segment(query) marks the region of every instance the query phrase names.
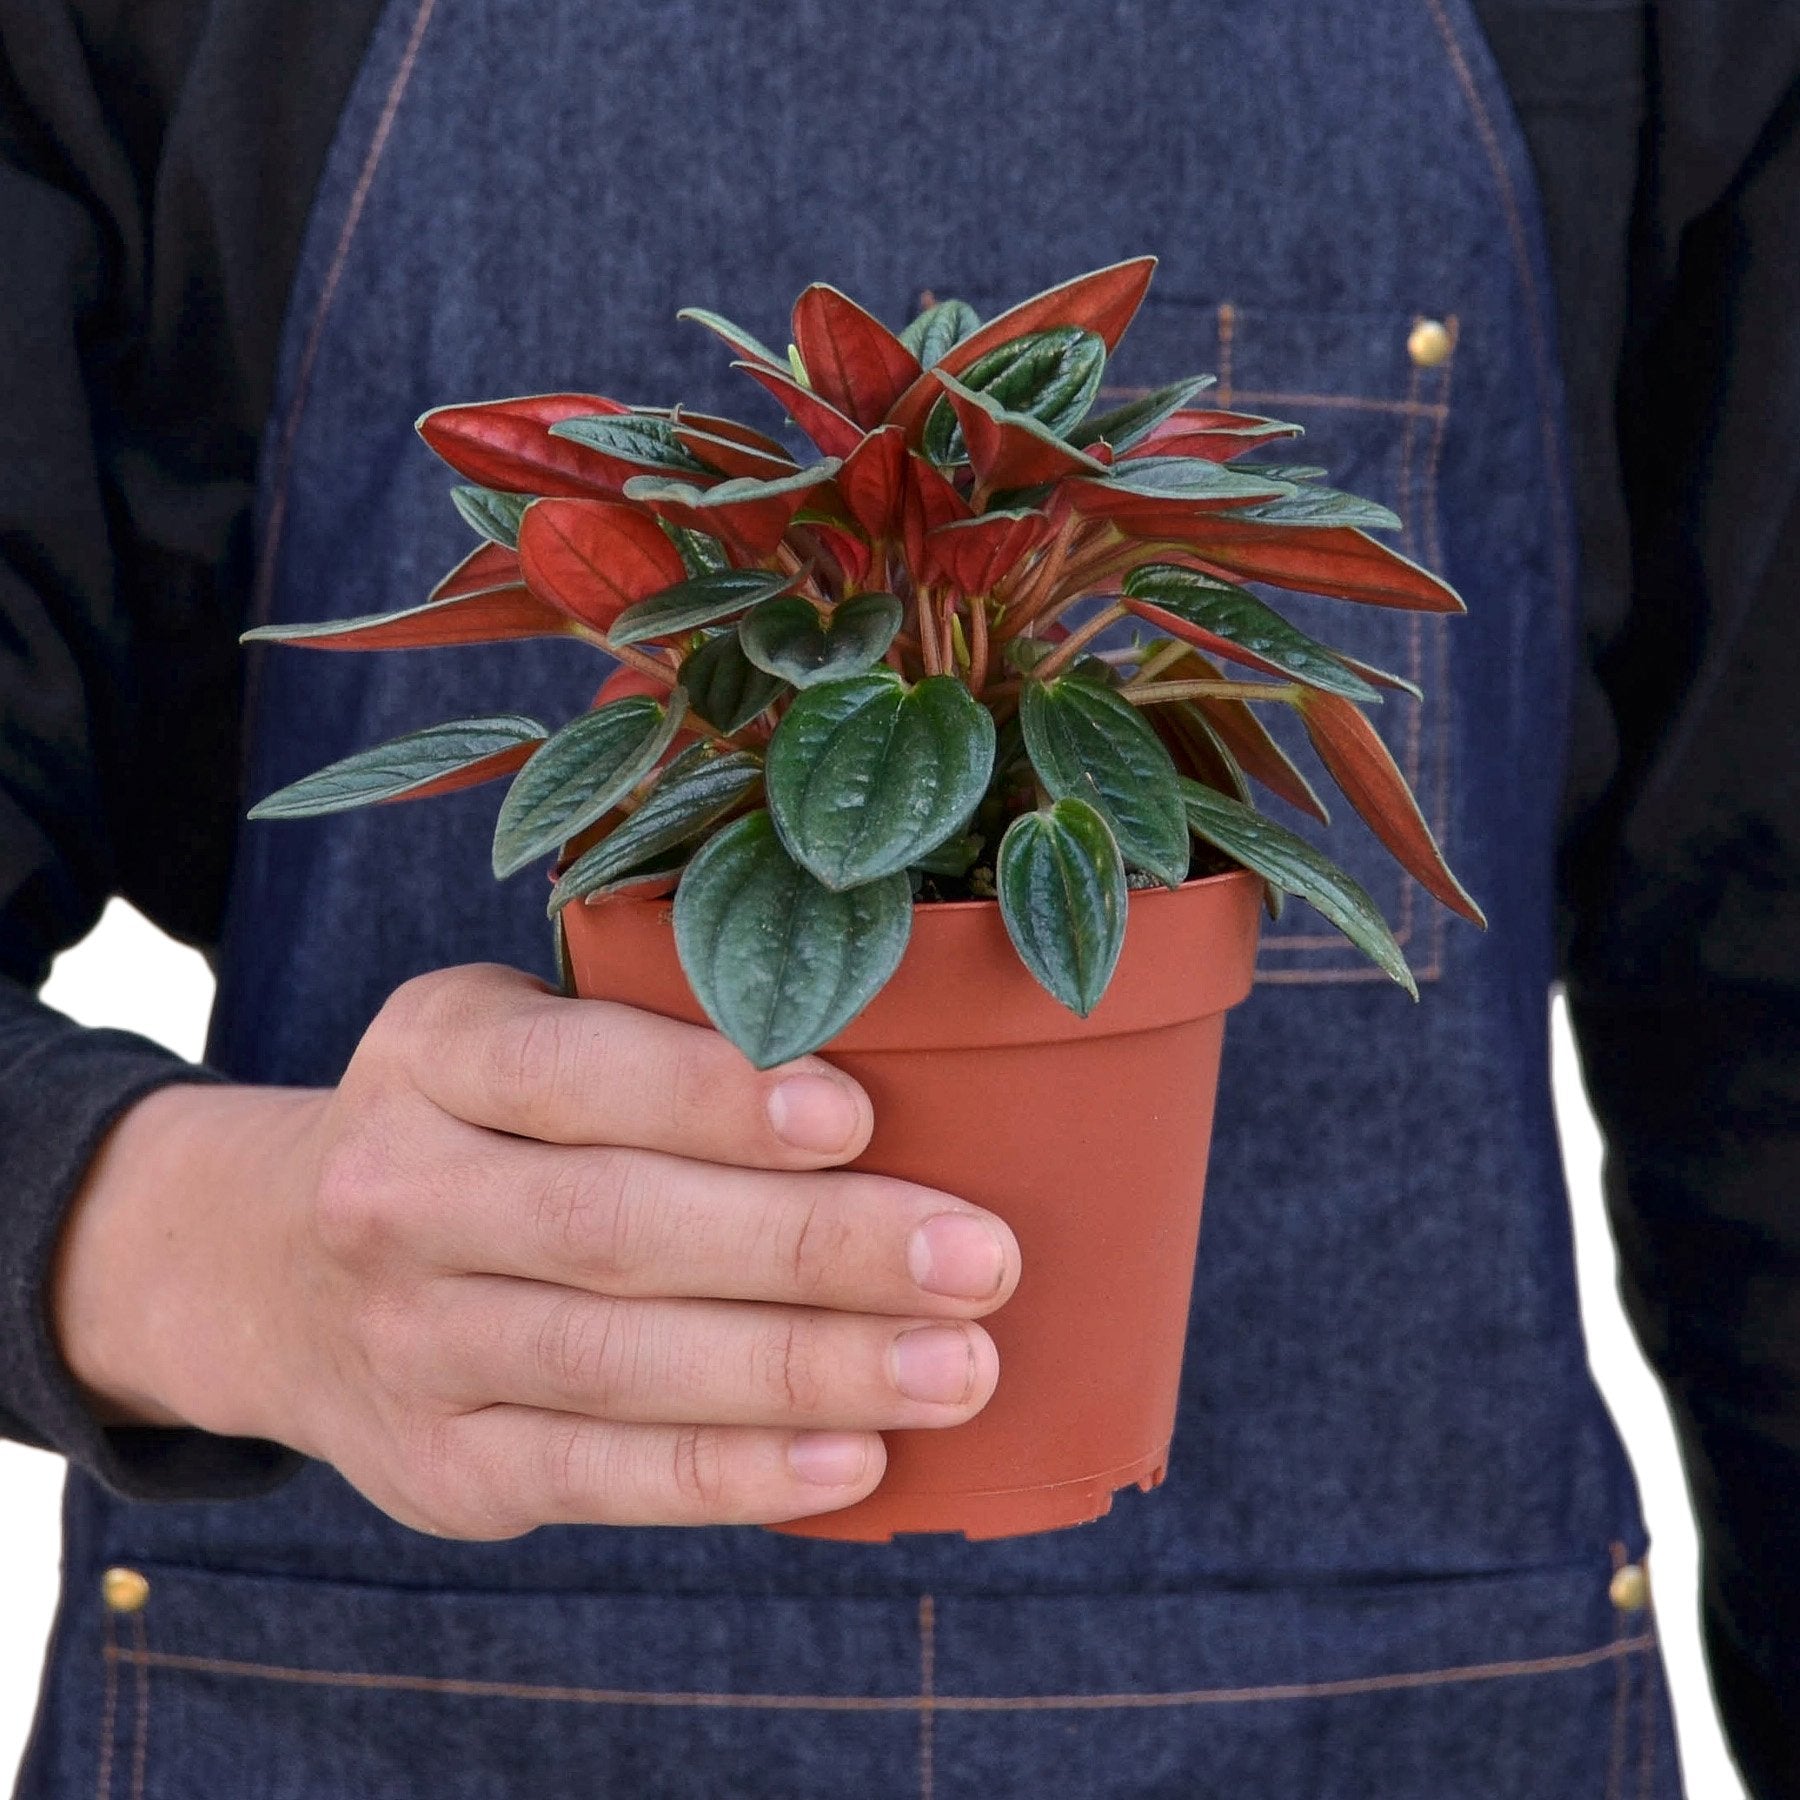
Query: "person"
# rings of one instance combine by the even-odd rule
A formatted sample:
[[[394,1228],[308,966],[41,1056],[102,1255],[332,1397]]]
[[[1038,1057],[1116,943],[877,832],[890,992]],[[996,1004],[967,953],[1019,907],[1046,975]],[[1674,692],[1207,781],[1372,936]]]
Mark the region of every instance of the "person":
[[[1544,1008],[1561,973],[1603,1128],[1629,1308],[1673,1399],[1703,1532],[1707,1639],[1726,1728],[1757,1800],[1800,1792],[1796,1164],[1800,850],[1785,587],[1799,541],[1800,15],[1734,0],[1576,7],[1524,0],[1327,0],[1308,9],[928,1],[887,9],[410,0],[107,7],[94,0],[0,0],[0,436],[0,1154],[0,1427],[69,1455],[64,1592],[22,1795],[822,1794],[1670,1795],[1679,1790],[1629,1471],[1585,1372],[1548,1096]],[[1414,552],[1463,587],[1470,617],[1358,640],[1428,678],[1424,707],[1382,717],[1494,929],[1444,931],[1389,884],[1427,998],[1412,1011],[1291,920],[1273,928],[1228,1051],[1179,1432],[1168,1485],[1077,1531],[1002,1544],[818,1545],[742,1528],[848,1504],[880,1481],[883,1430],[967,1420],[1004,1380],[981,1322],[1030,1272],[981,1201],[844,1171],[870,1130],[868,1098],[821,1060],[758,1076],[711,1034],[549,992],[537,900],[486,881],[480,797],[320,827],[239,828],[245,801],[347,749],[451,711],[582,704],[597,671],[558,646],[401,659],[241,659],[244,625],[397,606],[450,560],[439,474],[406,431],[428,404],[560,385],[714,405],[729,378],[669,318],[691,301],[764,325],[814,277],[902,315],[926,288],[991,307],[1146,247],[1165,254],[1131,379],[1168,379],[1212,359],[1226,400],[1288,405],[1347,484],[1395,501]],[[221,989],[206,1068],[48,1012],[32,991],[113,893],[213,957]]]

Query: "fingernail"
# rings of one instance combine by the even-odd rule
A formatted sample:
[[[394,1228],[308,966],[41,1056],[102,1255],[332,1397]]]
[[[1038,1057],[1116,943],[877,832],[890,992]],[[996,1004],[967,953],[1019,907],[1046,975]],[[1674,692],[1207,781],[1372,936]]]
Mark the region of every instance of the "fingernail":
[[[832,1153],[847,1150],[861,1127],[861,1112],[851,1091],[842,1083],[824,1075],[792,1075],[771,1091],[767,1103],[768,1116],[776,1136],[794,1148],[816,1153]]]
[[[957,1404],[966,1401],[974,1385],[975,1365],[968,1334],[954,1327],[928,1326],[902,1333],[894,1342],[891,1353],[891,1372],[895,1387],[909,1398],[927,1402]]]
[[[826,1486],[855,1485],[865,1476],[869,1457],[869,1445],[866,1436],[841,1433],[814,1432],[798,1434],[791,1442],[788,1454],[791,1467],[800,1479],[810,1484]]]
[[[989,1222],[973,1215],[949,1213],[930,1218],[915,1230],[909,1242],[907,1256],[909,1270],[916,1284],[925,1291],[948,1297],[983,1300],[997,1293],[1005,1276],[1006,1254],[1002,1241]]]

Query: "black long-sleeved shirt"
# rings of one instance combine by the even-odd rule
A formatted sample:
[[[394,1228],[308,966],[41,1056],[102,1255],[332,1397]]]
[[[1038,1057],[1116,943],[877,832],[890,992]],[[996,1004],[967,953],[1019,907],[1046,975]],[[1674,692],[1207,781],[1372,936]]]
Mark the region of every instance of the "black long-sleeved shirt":
[[[281,1473],[281,1455],[187,1433],[99,1430],[55,1355],[44,1311],[46,1269],[61,1218],[96,1144],[121,1110],[152,1087],[198,1074],[140,1039],[79,1030],[32,998],[54,954],[83,935],[115,892],[189,944],[214,943],[237,826],[238,628],[247,585],[249,505],[286,297],[312,186],[377,10],[374,0],[0,0],[0,1154],[0,1431],[62,1449],[128,1494],[247,1492]],[[1537,160],[1557,281],[1583,543],[1586,650],[1567,803],[1562,898],[1566,974],[1610,1150],[1614,1198],[1627,1221],[1726,1205],[1754,1232],[1800,1184],[1800,798],[1799,659],[1785,591],[1800,541],[1800,9],[1771,0],[1483,0],[1478,6]],[[1665,1254],[1648,1224],[1632,1269],[1651,1282]]]

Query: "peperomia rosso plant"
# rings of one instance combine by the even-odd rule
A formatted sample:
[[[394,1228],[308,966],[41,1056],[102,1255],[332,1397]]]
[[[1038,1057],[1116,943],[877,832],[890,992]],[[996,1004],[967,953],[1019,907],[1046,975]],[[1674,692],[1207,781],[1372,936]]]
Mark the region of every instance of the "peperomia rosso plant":
[[[915,902],[995,898],[1023,963],[1056,999],[1085,1016],[1104,995],[1126,933],[1129,890],[1241,867],[1309,902],[1416,998],[1402,951],[1362,886],[1252,804],[1252,782],[1323,822],[1326,809],[1257,710],[1292,710],[1326,771],[1395,859],[1443,904],[1481,923],[1364,709],[1407,685],[1291,625],[1252,585],[1431,613],[1463,610],[1446,584],[1367,534],[1400,524],[1388,509],[1321,484],[1323,471],[1255,456],[1299,435],[1292,424],[1204,406],[1205,375],[1096,411],[1104,370],[1147,290],[1155,260],[1141,257],[1063,283],[984,323],[960,300],[933,304],[897,334],[830,285],[812,285],[796,303],[786,356],[712,312],[683,313],[718,335],[818,452],[801,460],[775,438],[726,418],[567,393],[440,408],[418,422],[423,439],[465,482],[451,497],[481,541],[422,604],[397,613],[247,634],[322,649],[395,649],[561,635],[615,660],[591,710],[553,733],[527,717],[463,718],[349,757],[263,800],[252,817],[301,817],[512,778],[494,833],[497,877],[556,857],[550,912],[624,893],[669,894],[681,965],[706,1012],[757,1066],[769,1066],[825,1044],[880,990],[904,954]]]

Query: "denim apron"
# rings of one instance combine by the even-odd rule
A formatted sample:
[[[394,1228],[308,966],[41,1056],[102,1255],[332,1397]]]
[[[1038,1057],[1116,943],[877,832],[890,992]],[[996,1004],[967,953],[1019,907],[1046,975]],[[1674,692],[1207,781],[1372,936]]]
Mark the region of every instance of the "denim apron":
[[[410,430],[429,404],[562,387],[758,415],[757,397],[676,307],[711,305],[779,343],[791,297],[822,277],[898,322],[928,293],[966,297],[984,314],[1068,275],[1147,249],[1164,260],[1109,380],[1120,391],[1213,369],[1221,401],[1304,423],[1308,458],[1402,514],[1401,548],[1448,574],[1470,601],[1466,620],[1301,603],[1299,619],[1426,687],[1381,708],[1380,723],[1456,867],[1494,920],[1484,937],[1430,905],[1350,819],[1331,838],[1396,923],[1425,995],[1416,1009],[1300,906],[1267,932],[1256,993],[1231,1023],[1178,1431],[1167,1483],[1084,1528],[993,1545],[915,1538],[880,1547],[798,1541],[753,1530],[550,1529],[498,1546],[438,1542],[391,1523],[321,1465],[261,1501],[133,1506],[71,1479],[66,1594],[25,1795],[127,1800],[449,1800],[496,1795],[908,1800],[1160,1795],[1245,1800],[1642,1800],[1679,1791],[1654,1627],[1633,1568],[1646,1549],[1629,1470],[1585,1366],[1547,1064],[1553,849],[1574,628],[1570,521],[1545,270],[1523,146],[1465,0],[1314,0],[1304,7],[1203,0],[913,0],[905,9],[709,0],[390,0],[323,176],[295,289],[263,485],[261,617],[288,620],[377,612],[415,601],[465,547],[438,467]],[[212,1060],[248,1082],[331,1083],[389,989],[420,970],[483,958],[549,971],[541,883],[488,876],[492,792],[304,825],[246,827],[230,910]],[[579,711],[605,670],[587,650],[540,643],[387,657],[259,656],[245,726],[252,795],[387,735],[463,713]],[[109,1611],[99,1577],[118,1564],[148,1577],[141,1610]]]

